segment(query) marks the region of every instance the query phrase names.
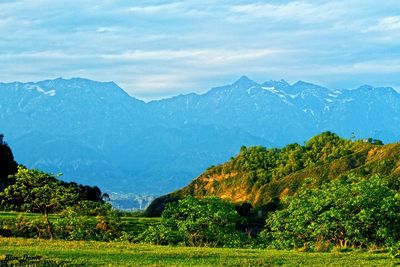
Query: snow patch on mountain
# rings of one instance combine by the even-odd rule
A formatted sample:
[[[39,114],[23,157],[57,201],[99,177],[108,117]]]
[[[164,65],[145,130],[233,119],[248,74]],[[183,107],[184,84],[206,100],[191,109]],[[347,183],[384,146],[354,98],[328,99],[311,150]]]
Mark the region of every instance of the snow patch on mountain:
[[[44,89],[37,85],[28,84],[24,86],[25,89],[30,91],[31,90],[35,90],[40,93],[46,95],[51,96],[55,96],[56,94],[56,90],[53,89],[48,91],[44,90]]]
[[[274,87],[270,87],[262,86],[261,88],[265,90],[269,91],[276,94],[276,93],[280,93],[280,91],[279,91]]]

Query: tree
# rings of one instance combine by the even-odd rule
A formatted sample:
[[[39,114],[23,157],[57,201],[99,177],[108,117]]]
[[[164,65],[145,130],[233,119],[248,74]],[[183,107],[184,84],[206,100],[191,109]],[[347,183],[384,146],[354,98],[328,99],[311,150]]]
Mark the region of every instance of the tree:
[[[239,217],[233,204],[214,197],[199,199],[189,196],[184,199],[177,202],[168,204],[162,214],[161,224],[144,232],[141,237],[142,241],[160,244],[175,244],[180,243],[189,246],[232,246],[234,242],[238,242],[239,235],[235,227]]]
[[[0,190],[1,192],[4,188],[13,183],[13,180],[9,178],[9,176],[15,174],[17,171],[17,164],[14,159],[12,152],[8,145],[4,142],[3,141],[3,136],[4,135],[0,134]]]
[[[5,188],[1,194],[0,192],[1,205],[9,209],[23,211],[39,212],[43,215],[48,226],[48,233],[53,240],[54,236],[52,226],[47,215],[50,213],[59,211],[68,206],[75,204],[77,201],[79,196],[77,191],[72,187],[65,187],[62,182],[57,180],[55,177],[37,170],[30,170],[23,167],[18,167],[18,172],[14,175],[15,183]]]
[[[271,241],[276,248],[310,247],[316,246],[322,242],[343,247],[349,245],[362,247],[371,244],[386,246],[391,246],[400,240],[400,195],[395,191],[390,189],[386,180],[376,176],[366,179],[352,176],[347,178],[339,179],[324,184],[319,188],[308,188],[306,184],[295,196],[286,198],[287,208],[276,212],[267,219],[267,229],[263,231],[262,235]]]

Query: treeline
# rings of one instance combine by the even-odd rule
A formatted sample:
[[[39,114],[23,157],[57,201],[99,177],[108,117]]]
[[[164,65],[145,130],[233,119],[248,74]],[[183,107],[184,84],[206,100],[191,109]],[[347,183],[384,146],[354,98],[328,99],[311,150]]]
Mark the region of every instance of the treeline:
[[[205,200],[212,196],[228,200],[239,216],[235,222],[235,231],[223,241],[213,241],[202,245],[240,244],[237,246],[255,246],[288,249],[296,248],[308,251],[329,251],[333,249],[364,248],[378,247],[391,249],[393,255],[398,255],[400,230],[400,144],[383,145],[381,141],[374,139],[346,140],[328,131],[312,138],[303,145],[291,144],[283,148],[242,147],[239,154],[226,163],[216,166],[212,166],[185,188],[156,199],[146,211],[148,216],[157,216],[161,214],[163,225],[144,235],[145,240],[163,244],[189,244],[181,223],[173,224],[169,218],[173,218],[170,210],[177,205],[185,205],[186,201],[193,198]],[[190,216],[181,214],[176,217],[194,219]],[[211,217],[205,221],[214,221]],[[194,230],[193,235],[200,234]]]
[[[54,176],[38,170],[31,170],[16,163],[10,148],[3,140],[3,135],[0,136],[0,210],[7,211],[16,211],[38,213],[43,216],[31,220],[27,217],[20,217],[16,220],[1,220],[0,235],[10,236],[64,238],[73,239],[80,235],[86,238],[92,238],[97,235],[96,239],[114,239],[114,235],[109,235],[111,230],[116,232],[115,227],[111,226],[118,222],[113,219],[118,212],[113,211],[111,206],[103,201],[109,196],[106,194],[102,194],[99,188],[95,186],[93,187],[72,182],[67,183],[58,179]],[[48,216],[53,213],[62,213],[54,223]],[[88,219],[84,216],[97,216],[94,224],[93,219]],[[107,238],[101,235],[101,233],[106,234]]]
[[[12,151],[8,145],[8,144],[3,141],[4,135],[0,134],[0,192],[3,192],[2,208],[16,210],[26,210],[31,198],[30,199],[16,196],[19,194],[21,195],[34,189],[44,187],[53,189],[49,191],[60,191],[65,194],[70,193],[74,196],[66,197],[66,204],[75,204],[79,201],[85,201],[83,200],[98,202],[102,202],[102,197],[106,197],[107,195],[103,196],[100,189],[94,185],[94,187],[78,184],[74,182],[66,182],[59,180],[53,175],[47,174],[37,170],[29,170],[25,167],[21,165],[19,167],[14,159]],[[39,208],[31,206],[27,210],[35,212]],[[4,198],[4,194],[8,194],[10,196],[6,201]],[[11,197],[13,193],[15,195]]]
[[[312,179],[307,180],[294,196],[284,198],[281,209],[266,214],[265,224],[261,232],[256,233],[243,229],[243,225],[250,226],[249,214],[241,213],[241,209],[230,202],[213,197],[199,199],[189,196],[177,202],[167,204],[162,214],[162,219],[160,225],[149,228],[139,237],[139,241],[163,245],[208,246],[235,247],[251,247],[285,249],[299,249],[303,251],[340,251],[353,248],[362,249],[387,248],[393,257],[400,257],[400,196],[399,192],[390,188],[388,181],[378,176],[374,176],[368,179],[353,176],[349,176],[324,183],[320,187],[309,186],[313,183]]]
[[[239,154],[223,164],[216,166],[212,166],[187,186],[179,190],[156,199],[147,210],[148,216],[159,216],[167,203],[176,201],[190,195],[200,198],[210,196],[215,196],[227,199],[236,204],[248,203],[264,212],[272,211],[279,207],[281,198],[286,195],[294,195],[307,178],[313,178],[313,183],[317,186],[335,179],[352,175],[363,177],[371,177],[375,175],[380,175],[390,179],[391,186],[395,189],[400,189],[400,172],[398,166],[400,159],[400,144],[383,145],[381,141],[374,139],[349,140],[341,138],[332,132],[325,132],[312,138],[303,144],[290,144],[282,148],[267,148],[259,146],[253,147],[242,147]]]
[[[69,207],[76,205],[82,201],[102,202],[103,195],[98,187],[94,187],[82,185],[72,182],[68,183],[64,182],[49,174],[36,170],[30,170],[22,166],[18,166],[16,174],[8,176],[8,184],[0,194],[0,206],[3,210],[22,211],[37,212],[45,214],[57,212]]]

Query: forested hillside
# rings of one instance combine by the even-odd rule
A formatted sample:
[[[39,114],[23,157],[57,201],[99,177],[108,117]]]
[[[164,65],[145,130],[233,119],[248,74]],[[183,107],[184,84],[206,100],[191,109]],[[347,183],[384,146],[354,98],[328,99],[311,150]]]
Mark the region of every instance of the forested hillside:
[[[96,186],[92,187],[72,182],[64,182],[54,175],[45,173],[36,169],[30,170],[23,166],[19,166],[15,160],[11,149],[4,140],[4,135],[0,133],[0,209],[7,209],[21,211],[25,211],[42,212],[41,208],[49,206],[47,211],[57,211],[70,205],[74,205],[81,201],[87,201],[102,202],[102,191]],[[57,206],[59,208],[52,208],[52,202],[54,202],[53,206]],[[44,203],[39,208],[38,202]]]
[[[344,139],[331,132],[325,132],[312,138],[303,145],[291,144],[280,149],[276,148],[268,149],[260,146],[254,147],[242,147],[239,154],[224,164],[211,167],[188,185],[182,189],[156,199],[150,206],[148,210],[149,214],[159,214],[166,202],[173,202],[188,195],[202,198],[208,196],[216,196],[233,202],[237,204],[248,203],[257,208],[267,210],[275,210],[284,196],[294,194],[308,177],[311,181],[309,186],[316,187],[328,181],[353,174],[357,175],[366,179],[376,174],[389,182],[391,188],[398,190],[400,182],[400,143],[383,145],[381,141],[372,139],[354,140]]]

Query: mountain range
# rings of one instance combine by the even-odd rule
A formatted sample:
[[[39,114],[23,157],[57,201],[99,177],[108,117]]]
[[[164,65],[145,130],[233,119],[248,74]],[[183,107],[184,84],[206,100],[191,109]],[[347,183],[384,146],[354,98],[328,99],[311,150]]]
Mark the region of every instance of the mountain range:
[[[188,94],[146,103],[129,95],[113,82],[100,82],[79,78],[50,80],[25,83],[0,83],[0,131],[13,149],[16,161],[30,167],[54,173],[63,173],[62,179],[92,185],[98,185],[105,192],[116,192],[152,194],[163,194],[183,186],[210,166],[224,162],[237,153],[242,145],[248,146],[257,145],[281,147],[292,142],[301,143],[318,133],[329,130],[345,137],[367,138],[372,137],[389,143],[400,140],[400,94],[390,87],[374,87],[365,85],[355,89],[331,89],[301,81],[291,84],[283,80],[258,83],[244,76],[232,84],[213,88],[203,94]]]

